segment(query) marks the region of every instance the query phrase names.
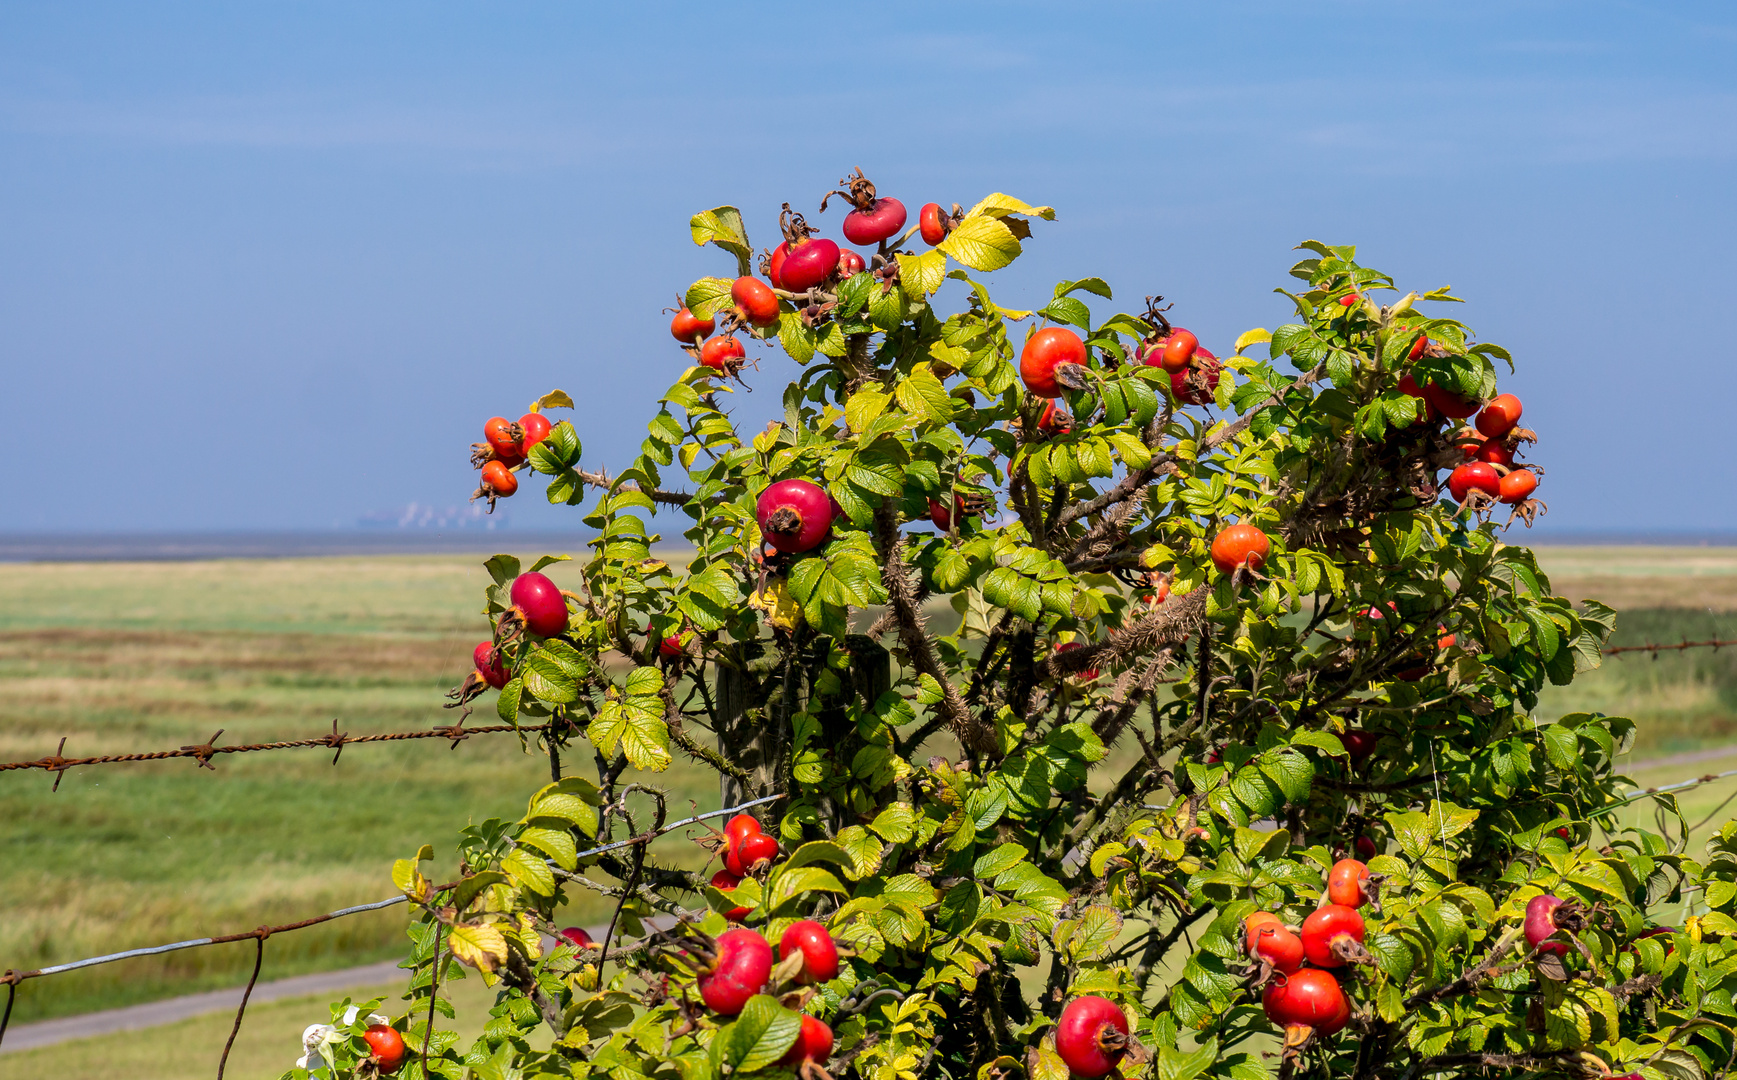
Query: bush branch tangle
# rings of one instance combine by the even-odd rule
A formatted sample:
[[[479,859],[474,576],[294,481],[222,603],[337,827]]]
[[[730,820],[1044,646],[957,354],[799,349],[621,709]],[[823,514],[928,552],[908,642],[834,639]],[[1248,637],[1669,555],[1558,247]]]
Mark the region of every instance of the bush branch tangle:
[[[579,431],[541,414],[573,403],[553,391],[516,425],[495,417],[476,453],[491,500],[518,491],[507,467],[548,477],[547,499],[577,507],[596,536],[560,594],[535,565],[496,555],[484,601],[491,628],[465,695],[496,688],[502,722],[535,726],[560,761],[595,760],[596,778],[566,775],[530,795],[523,818],[474,825],[459,840],[464,879],[438,889],[405,859],[394,877],[414,907],[406,1075],[450,1077],[859,1076],[875,1080],[1139,1077],[1550,1075],[1702,1080],[1730,1061],[1737,971],[1737,825],[1720,831],[1706,857],[1622,821],[1630,721],[1598,715],[1535,717],[1540,691],[1600,664],[1615,612],[1558,596],[1515,530],[1545,512],[1519,400],[1497,388],[1513,359],[1451,316],[1450,290],[1406,291],[1347,247],[1308,241],[1288,274],[1292,321],[1207,349],[1149,280],[1130,283],[1146,300],[1118,312],[1110,283],[1086,276],[1003,307],[986,282],[1053,227],[1054,211],[1003,194],[909,215],[859,171],[840,182],[829,218],[782,207],[777,245],[757,253],[734,206],[695,214],[689,228],[715,271],[683,289],[666,344],[673,374],[633,460],[582,465]],[[777,798],[701,839],[721,862],[699,876],[605,853],[677,752],[717,774],[722,803]],[[468,1048],[426,1018],[451,1011],[436,990],[468,972],[500,990],[484,1035]],[[616,901],[611,940],[547,947],[569,888],[593,889]],[[782,385],[779,420],[741,432],[725,404],[748,364]],[[372,1069],[354,1039],[340,1075]],[[680,541],[692,554],[682,565],[653,554]],[[1643,796],[1674,816],[1672,794]]]

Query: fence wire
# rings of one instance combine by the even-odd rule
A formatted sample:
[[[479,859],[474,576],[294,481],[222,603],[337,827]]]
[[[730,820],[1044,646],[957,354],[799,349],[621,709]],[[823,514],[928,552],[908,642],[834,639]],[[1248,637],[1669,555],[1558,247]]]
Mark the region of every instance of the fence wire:
[[[276,926],[262,926],[250,931],[206,937],[122,951],[25,971],[7,970],[0,974],[0,984],[7,986],[7,1001],[0,1019],[0,1043],[8,1026],[18,985],[28,980],[141,957],[157,955],[189,949],[252,940],[259,945],[252,977],[248,982],[224,1056],[225,1061],[259,973],[265,940],[271,936],[320,924],[351,915],[383,909],[407,902],[407,896],[402,894],[377,901],[351,906],[299,921]],[[633,845],[642,845],[670,832],[712,818],[734,814],[784,798],[784,794],[774,794],[729,807],[697,814],[629,838],[577,852],[576,858],[583,858]],[[454,882],[434,887],[435,894],[455,887],[459,883]],[[218,1072],[221,1079],[223,1062]]]
[[[333,719],[331,733],[313,738],[250,744],[216,745],[224,730],[219,730],[203,743],[184,745],[177,749],[84,757],[63,757],[67,737],[62,737],[55,753],[38,759],[0,763],[0,772],[34,769],[56,773],[54,791],[67,770],[84,766],[189,758],[196,760],[198,767],[215,770],[211,760],[220,755],[294,749],[323,748],[335,750],[332,764],[336,765],[346,745],[429,739],[449,739],[452,748],[471,736],[509,732],[532,734],[548,730],[552,724],[520,725],[504,724],[465,728],[463,718],[453,725],[418,730],[355,736],[338,731],[338,721]]]

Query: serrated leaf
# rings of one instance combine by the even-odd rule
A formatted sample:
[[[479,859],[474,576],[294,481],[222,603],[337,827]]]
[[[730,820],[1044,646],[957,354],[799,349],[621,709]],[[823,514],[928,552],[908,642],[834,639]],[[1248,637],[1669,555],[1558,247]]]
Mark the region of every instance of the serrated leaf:
[[[1010,264],[1021,252],[1020,242],[1005,223],[993,216],[968,216],[935,248],[968,268],[984,272],[996,270]]]
[[[505,939],[499,930],[489,925],[460,924],[452,927],[447,936],[447,944],[455,958],[466,965],[488,973],[494,972],[506,961],[507,947]]]
[[[556,884],[554,874],[543,860],[523,849],[516,848],[501,859],[501,869],[520,887],[542,896],[553,895]]]
[[[533,826],[522,829],[517,839],[517,843],[533,846],[548,856],[564,869],[571,871],[575,869],[577,847],[571,834],[565,831]]]
[[[934,250],[914,256],[902,254],[896,256],[900,269],[900,280],[903,286],[925,296],[932,294],[944,283],[946,272],[946,256],[942,251]]]
[[[738,261],[738,276],[746,276],[752,273],[752,251],[739,210],[735,207],[725,205],[694,215],[690,220],[690,229],[695,245],[713,243],[735,255]]]
[[[733,310],[734,303],[731,293],[733,280],[706,276],[694,282],[686,291],[683,302],[699,318],[713,317]]]

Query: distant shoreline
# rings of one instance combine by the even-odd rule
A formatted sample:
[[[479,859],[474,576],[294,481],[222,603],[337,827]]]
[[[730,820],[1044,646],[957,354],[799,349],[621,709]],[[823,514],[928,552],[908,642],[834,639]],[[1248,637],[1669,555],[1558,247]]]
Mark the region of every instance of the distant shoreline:
[[[0,563],[40,562],[187,561],[232,558],[274,558],[373,555],[464,554],[538,551],[579,553],[595,534],[588,532],[462,529],[444,530],[360,529],[356,530],[153,532],[127,533],[0,533]]]
[[[182,561],[233,558],[273,558],[378,555],[458,554],[541,551],[578,553],[595,534],[541,530],[419,529],[357,529],[353,530],[209,531],[116,533],[0,533],[0,563],[39,562]],[[1567,546],[1737,547],[1737,532],[1694,531],[1644,532],[1541,530],[1526,534],[1523,530],[1512,540],[1542,547]]]

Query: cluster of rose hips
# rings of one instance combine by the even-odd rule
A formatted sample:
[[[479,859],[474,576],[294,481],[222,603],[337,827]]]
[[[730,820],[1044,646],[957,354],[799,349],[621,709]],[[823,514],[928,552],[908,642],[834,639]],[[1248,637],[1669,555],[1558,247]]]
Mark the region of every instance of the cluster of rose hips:
[[[1420,386],[1409,372],[1400,378],[1398,390],[1421,401],[1416,423],[1439,424],[1443,417],[1462,421],[1476,416],[1473,427],[1460,429],[1453,437],[1467,461],[1451,470],[1446,486],[1454,501],[1476,512],[1497,503],[1513,506],[1530,522],[1540,505],[1530,499],[1538,484],[1539,469],[1531,465],[1516,465],[1515,456],[1522,444],[1536,441],[1536,433],[1518,426],[1523,406],[1516,395],[1503,393],[1485,403],[1432,384]],[[1420,336],[1409,352],[1409,359],[1416,362],[1434,347],[1426,336]]]
[[[557,637],[568,629],[570,617],[565,593],[549,578],[540,572],[530,571],[516,576],[509,590],[511,606],[500,619],[496,639],[480,642],[473,650],[473,670],[460,686],[447,694],[461,704],[482,692],[484,687],[498,689],[504,687],[511,677],[506,658],[500,646],[515,640],[527,631],[543,638]]]
[[[1170,375],[1170,395],[1179,402],[1190,405],[1212,404],[1222,368],[1215,354],[1201,346],[1196,334],[1170,324],[1156,304],[1162,297],[1151,298],[1146,317],[1153,330],[1134,348],[1133,360],[1146,366],[1159,367]],[[1084,390],[1089,384],[1086,369],[1088,353],[1082,338],[1067,327],[1055,326],[1038,330],[1027,339],[1020,356],[1020,376],[1030,394],[1048,400],[1040,428],[1056,413],[1055,400],[1066,390]]]
[[[1294,931],[1275,914],[1261,910],[1244,919],[1244,952],[1259,965],[1256,986],[1264,986],[1262,1001],[1268,1019],[1286,1030],[1286,1048],[1299,1048],[1314,1034],[1333,1035],[1345,1026],[1351,1015],[1350,1003],[1332,970],[1353,963],[1372,962],[1364,946],[1365,922],[1358,909],[1372,898],[1373,879],[1366,865],[1358,859],[1341,859],[1329,870],[1325,902]]]
[[[669,331],[697,363],[723,375],[735,377],[746,362],[746,350],[735,332],[743,327],[764,331],[780,323],[782,298],[803,302],[798,311],[805,325],[812,326],[834,307],[812,290],[870,269],[887,289],[898,279],[898,265],[887,243],[905,228],[908,216],[905,205],[896,198],[880,197],[859,168],[853,177],[840,179],[845,189],[827,194],[820,204],[823,213],[833,193],[842,196],[853,205],[840,226],[847,243],[863,247],[879,246],[869,258],[830,239],[814,236],[805,218],[785,205],[779,219],[783,242],[763,254],[759,269],[766,280],[753,276],[740,276],[731,284],[731,310],[723,315],[721,336],[712,337],[721,325],[716,315],[700,316],[678,300]],[[956,204],[950,214],[935,203],[927,203],[920,209],[918,233],[931,246],[941,243],[962,215]]]
[[[721,1016],[736,1016],[753,996],[769,991],[774,973],[773,948],[758,930],[736,925],[718,936],[709,948],[685,949],[678,955],[696,974],[696,987],[706,1007]],[[724,866],[710,879],[711,886],[724,892],[733,892],[747,876],[768,867],[780,852],[778,843],[751,814],[739,814],[729,819],[722,832],[700,841],[719,852]],[[792,922],[780,937],[777,953],[779,965],[798,986],[807,987],[835,980],[840,970],[840,950],[825,926],[809,918]],[[822,1067],[831,1055],[835,1037],[829,1025],[804,1012],[798,1039],[780,1063],[800,1070],[806,1075],[823,1074]],[[729,922],[738,923],[751,913],[749,908],[735,908],[724,915]]]
[[[470,500],[486,498],[491,514],[498,498],[509,497],[518,490],[518,482],[513,470],[525,466],[533,446],[547,438],[553,426],[550,420],[539,411],[524,414],[516,423],[499,416],[490,418],[484,425],[484,442],[473,444],[471,459],[473,466],[481,470],[480,483]]]

